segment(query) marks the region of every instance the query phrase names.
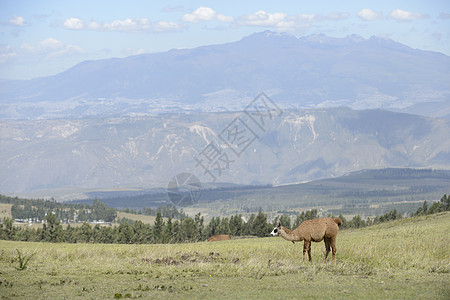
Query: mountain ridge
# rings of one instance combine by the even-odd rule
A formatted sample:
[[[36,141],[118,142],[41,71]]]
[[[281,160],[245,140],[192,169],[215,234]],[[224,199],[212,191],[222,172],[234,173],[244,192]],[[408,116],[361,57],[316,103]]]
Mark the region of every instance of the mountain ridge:
[[[359,111],[346,108],[286,110],[261,131],[240,113],[207,113],[171,114],[130,118],[126,117],[95,119],[1,121],[0,126],[1,154],[0,191],[7,193],[25,193],[41,191],[55,191],[63,189],[85,190],[118,189],[127,190],[165,187],[173,176],[186,172],[194,174],[204,183],[212,182],[212,178],[200,164],[198,158],[206,159],[205,152],[216,144],[222,154],[226,153],[228,160],[222,159],[222,169],[210,166],[217,183],[225,182],[242,185],[267,184],[277,185],[338,176],[362,169],[398,167],[450,169],[450,121],[381,110],[369,110]],[[241,119],[258,135],[238,153],[225,141],[228,127]]]
[[[419,113],[425,115],[439,117],[450,117],[450,73],[450,57],[440,53],[414,49],[386,38],[374,37],[367,39],[353,35],[342,38],[335,38],[322,35],[299,37],[267,31],[253,34],[238,41],[215,45],[208,45],[190,49],[173,49],[166,52],[142,54],[128,57],[86,61],[56,75],[24,81],[0,81],[0,104],[7,109],[0,114],[0,118],[60,118],[77,115],[86,115],[83,110],[89,110],[89,116],[111,116],[111,112],[106,112],[97,106],[106,102],[117,115],[131,101],[140,101],[148,107],[159,106],[159,111],[171,111],[159,104],[169,103],[178,110],[208,111],[214,104],[225,103],[223,111],[234,110],[260,92],[265,90],[270,96],[278,98],[284,107],[327,107],[339,105],[349,106],[355,109],[381,108],[394,111]],[[155,113],[149,108],[141,107],[132,113]],[[42,109],[42,113],[29,111],[38,107]],[[45,113],[52,110],[51,116]]]

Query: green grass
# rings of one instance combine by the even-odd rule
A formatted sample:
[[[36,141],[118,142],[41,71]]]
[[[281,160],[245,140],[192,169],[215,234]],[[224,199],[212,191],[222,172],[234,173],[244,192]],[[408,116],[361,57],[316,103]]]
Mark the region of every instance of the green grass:
[[[0,203],[0,220],[3,220],[5,218],[11,218],[11,210],[12,204]]]
[[[155,220],[156,220],[156,216],[152,216],[139,214],[126,213],[124,212],[118,211],[116,220],[121,220],[119,219],[126,218],[135,221],[141,221],[145,224],[154,224]],[[167,218],[163,218],[164,221],[166,221],[169,219]]]
[[[212,243],[161,245],[112,245],[28,243],[0,241],[0,295],[2,299],[87,298],[94,299],[133,298],[157,298],[276,299],[292,298],[375,299],[450,299],[450,213],[442,213],[437,215],[396,221],[358,230],[340,231],[338,238],[337,264],[321,263],[324,251],[324,243],[314,243],[312,247],[313,263],[300,261],[302,243],[293,244],[279,238],[241,239]],[[32,256],[25,270],[16,270],[19,265],[18,250],[26,257]]]

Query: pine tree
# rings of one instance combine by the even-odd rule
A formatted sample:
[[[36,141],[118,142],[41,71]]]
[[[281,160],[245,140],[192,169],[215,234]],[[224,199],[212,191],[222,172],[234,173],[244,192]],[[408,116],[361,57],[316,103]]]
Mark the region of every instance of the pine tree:
[[[230,235],[235,236],[240,236],[242,233],[242,223],[243,223],[242,219],[242,215],[235,215],[230,217],[229,225],[229,229]]]
[[[172,219],[173,218],[169,217],[165,227],[164,228],[163,232],[164,240],[165,243],[169,243],[173,242],[173,228]]]
[[[259,211],[259,212],[255,218],[253,223],[251,229],[252,234],[261,237],[269,236],[269,234],[271,230],[271,225],[267,223],[267,215]]]
[[[42,233],[44,242],[45,241],[52,242],[60,242],[64,241],[64,232],[62,226],[57,219],[55,214],[53,212],[49,212],[47,215],[46,220],[47,223],[43,225],[43,233]]]
[[[164,223],[161,212],[158,212],[156,216],[156,219],[154,223],[153,230],[153,242],[156,243],[161,243],[162,241],[162,235],[163,231]]]

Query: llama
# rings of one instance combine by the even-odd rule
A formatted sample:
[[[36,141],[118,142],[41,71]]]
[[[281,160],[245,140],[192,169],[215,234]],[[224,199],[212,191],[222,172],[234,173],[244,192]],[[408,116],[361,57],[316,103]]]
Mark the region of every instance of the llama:
[[[276,236],[280,234],[283,238],[294,243],[297,241],[304,241],[303,252],[303,261],[306,261],[306,252],[308,252],[309,261],[311,261],[311,241],[318,242],[324,240],[326,251],[324,261],[325,263],[331,248],[332,249],[333,263],[335,263],[336,245],[336,240],[339,228],[341,227],[342,223],[341,219],[337,218],[319,218],[315,219],[309,220],[303,222],[294,230],[290,230],[282,226],[280,221],[271,233],[272,236]]]
[[[210,242],[219,241],[229,240],[232,238],[228,235],[216,235],[212,236],[206,241]]]

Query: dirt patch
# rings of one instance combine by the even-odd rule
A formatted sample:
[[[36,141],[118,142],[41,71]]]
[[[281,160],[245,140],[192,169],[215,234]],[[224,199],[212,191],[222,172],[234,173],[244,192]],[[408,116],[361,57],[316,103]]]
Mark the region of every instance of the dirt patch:
[[[161,258],[152,259],[146,258],[142,258],[142,262],[147,263],[167,265],[179,265],[189,263],[226,263],[230,262],[234,264],[239,263],[239,258],[234,258],[232,259],[223,257],[217,252],[211,252],[207,255],[200,254],[197,252],[190,253],[178,253],[174,256],[170,256]]]

